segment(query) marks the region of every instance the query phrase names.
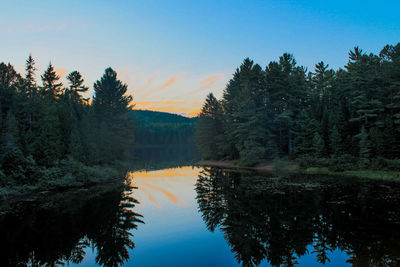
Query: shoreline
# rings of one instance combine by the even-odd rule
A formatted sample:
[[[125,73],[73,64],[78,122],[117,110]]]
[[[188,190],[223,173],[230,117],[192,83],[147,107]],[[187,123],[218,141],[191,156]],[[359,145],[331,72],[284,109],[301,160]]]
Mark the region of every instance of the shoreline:
[[[0,196],[0,207],[3,202],[11,201],[16,200],[18,201],[27,198],[44,194],[55,194],[62,193],[70,191],[85,190],[96,187],[109,185],[113,185],[124,180],[120,178],[113,178],[101,180],[94,182],[93,181],[85,184],[79,185],[57,186],[45,188],[35,185],[31,186],[28,188],[21,186],[6,188],[7,192]]]
[[[345,170],[341,172],[331,171],[326,168],[322,167],[310,167],[305,169],[301,169],[297,163],[293,161],[285,162],[287,161],[280,161],[276,162],[270,161],[258,164],[252,167],[244,166],[240,166],[236,165],[237,160],[224,160],[220,161],[216,160],[201,160],[195,165],[206,167],[215,167],[232,169],[243,170],[248,170],[260,172],[284,172],[296,174],[313,175],[322,175],[339,176],[349,178],[351,178],[391,181],[396,182],[400,182],[400,172],[391,170]]]
[[[238,166],[237,164],[238,160],[225,160],[221,161],[215,160],[202,160],[195,164],[201,166],[221,167],[224,168],[239,169],[252,170],[262,172],[284,171],[291,172],[296,172],[300,171],[298,164],[293,161],[285,162],[287,161],[280,161],[279,163],[272,161],[263,162],[251,167],[247,166]]]

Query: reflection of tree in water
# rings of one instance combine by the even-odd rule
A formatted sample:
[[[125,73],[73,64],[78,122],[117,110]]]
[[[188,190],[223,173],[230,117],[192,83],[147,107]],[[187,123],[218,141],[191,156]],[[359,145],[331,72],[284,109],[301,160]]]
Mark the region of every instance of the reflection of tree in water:
[[[137,222],[144,222],[138,218],[142,216],[132,211],[132,208],[139,202],[124,191],[122,199],[117,210],[106,224],[106,227],[102,228],[98,235],[93,237],[93,241],[96,245],[98,252],[96,258],[96,262],[101,265],[108,266],[115,266],[122,265],[129,257],[129,253],[128,248],[133,249],[135,245],[131,239],[132,233],[128,231],[132,229],[137,229]]]
[[[130,196],[131,189],[124,186],[118,186],[112,190],[103,188],[93,192],[86,190],[69,194],[61,194],[53,199],[44,203],[26,201],[17,203],[13,210],[0,214],[0,229],[7,229],[2,233],[0,256],[0,266],[48,266],[63,265],[67,263],[79,263],[84,259],[86,250],[90,246],[97,249],[96,262],[101,265],[108,266],[117,266],[123,264],[129,257],[128,248],[134,248],[131,231],[137,228],[137,223],[142,223],[141,216],[131,210],[139,202]]]
[[[203,218],[209,230],[214,231],[217,226],[221,228],[237,260],[245,266],[258,265],[265,259],[274,266],[282,265],[287,266],[295,265],[299,257],[308,253],[316,254],[317,262],[324,264],[330,261],[329,254],[337,248],[347,252],[350,257],[349,262],[356,266],[400,266],[400,245],[398,241],[400,236],[399,185],[374,182],[358,182],[354,180],[344,180],[340,183],[332,178],[300,177],[279,178],[258,176],[254,174],[227,171],[217,168],[205,168],[199,176],[196,186],[197,198]],[[312,251],[307,250],[311,244]]]

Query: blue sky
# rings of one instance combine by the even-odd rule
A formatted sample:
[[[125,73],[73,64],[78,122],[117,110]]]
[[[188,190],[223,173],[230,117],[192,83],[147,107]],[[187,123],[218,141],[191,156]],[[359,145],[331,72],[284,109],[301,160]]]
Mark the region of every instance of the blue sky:
[[[76,68],[83,74],[89,86],[103,74],[105,68],[110,66],[118,72],[119,78],[128,84],[138,108],[146,108],[172,112],[192,114],[198,110],[207,93],[213,92],[219,97],[226,83],[245,57],[250,57],[264,67],[270,60],[275,60],[284,52],[293,53],[298,63],[312,69],[315,63],[322,60],[335,69],[347,64],[347,51],[357,45],[369,52],[377,53],[387,44],[395,44],[400,41],[400,1],[199,1],[16,1],[0,1],[0,61],[11,62],[19,71],[23,71],[23,65],[30,52],[36,60],[39,75],[51,61],[62,77]]]

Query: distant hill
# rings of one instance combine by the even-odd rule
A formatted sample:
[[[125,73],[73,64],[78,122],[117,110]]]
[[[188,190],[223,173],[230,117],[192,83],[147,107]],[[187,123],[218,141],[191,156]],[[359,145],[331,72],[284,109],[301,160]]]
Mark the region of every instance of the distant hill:
[[[145,110],[135,110],[135,121],[136,121],[143,125],[154,124],[170,124],[191,123],[195,123],[197,120],[197,118],[190,118],[175,114],[164,112]]]
[[[135,142],[137,147],[148,147],[171,146],[194,145],[194,135],[197,118],[188,118],[180,115],[163,112],[144,110],[135,110],[135,119],[134,119],[137,124],[137,129],[135,132]]]

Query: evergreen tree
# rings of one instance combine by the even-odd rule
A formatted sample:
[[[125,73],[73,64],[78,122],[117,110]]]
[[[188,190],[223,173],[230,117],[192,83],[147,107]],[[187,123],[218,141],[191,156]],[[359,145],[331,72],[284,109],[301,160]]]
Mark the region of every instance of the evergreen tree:
[[[41,76],[43,84],[42,88],[42,94],[51,98],[54,99],[62,92],[62,83],[58,82],[60,78],[56,73],[51,63],[50,62],[48,67],[42,76]]]
[[[104,141],[99,144],[101,151],[106,151],[103,154],[103,163],[117,159],[122,159],[126,156],[125,152],[129,150],[133,143],[133,133],[134,129],[132,107],[130,104],[133,98],[129,95],[126,95],[127,89],[127,85],[117,79],[117,73],[110,68],[107,68],[101,79],[95,82],[94,86],[95,94],[93,100],[93,106],[99,129],[100,136],[99,138]]]
[[[330,133],[330,149],[333,155],[336,156],[341,155],[339,154],[343,152],[342,140],[339,132],[337,127],[334,125]]]
[[[313,141],[314,135],[319,129],[317,121],[315,119],[311,118],[309,114],[304,110],[302,110],[299,115],[294,128],[294,132],[295,136],[294,141],[294,147],[293,156],[297,157],[302,155],[313,154]]]
[[[324,141],[317,131],[314,135],[312,142],[313,142],[313,151],[316,157],[321,157],[325,155],[325,145]]]
[[[75,101],[79,101],[79,102],[83,100],[87,103],[88,99],[82,99],[80,93],[86,93],[89,88],[84,85],[84,79],[83,79],[81,74],[77,71],[72,71],[67,77],[67,78],[69,82],[69,90],[66,91],[70,98],[71,98]]]
[[[35,62],[31,55],[31,53],[26,61],[26,65],[25,69],[26,71],[25,80],[26,84],[27,94],[29,98],[33,98],[36,94],[37,93],[36,91],[37,89],[35,81],[35,73],[36,69],[35,66]]]
[[[370,141],[368,137],[368,134],[364,126],[361,128],[361,132],[356,136],[359,138],[359,157],[362,159],[368,159],[370,155]]]
[[[197,123],[196,134],[196,138],[199,149],[203,155],[204,159],[217,159],[221,157],[221,152],[218,148],[221,146],[220,140],[224,133],[222,126],[222,109],[221,105],[211,92],[207,97],[200,114],[199,119]]]
[[[117,79],[117,74],[112,68],[107,68],[102,78],[94,83],[94,88],[95,94],[93,100],[93,106],[99,118],[101,118],[105,120],[114,119],[118,116],[123,115],[125,116],[128,111],[132,108],[130,104],[132,100],[132,96],[128,95],[125,95],[127,91],[127,85],[122,83],[121,81]]]

